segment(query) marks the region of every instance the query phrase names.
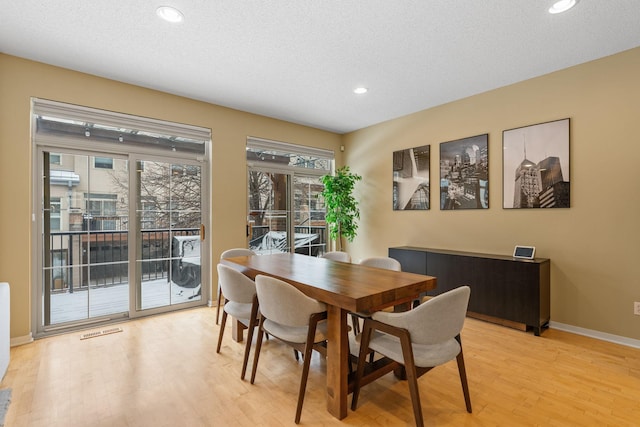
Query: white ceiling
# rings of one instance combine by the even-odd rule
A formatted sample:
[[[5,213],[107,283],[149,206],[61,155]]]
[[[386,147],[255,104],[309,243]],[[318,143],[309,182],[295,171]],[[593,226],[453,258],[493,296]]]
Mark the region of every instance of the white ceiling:
[[[554,0],[171,0],[0,0],[0,52],[246,111],[340,133],[344,133],[489,90],[640,46],[640,0],[581,0],[575,8],[563,14],[552,15],[547,12]],[[174,26],[157,18],[155,9],[165,3],[179,8],[185,14],[185,21]],[[356,95],[351,91],[360,84],[370,89],[366,95]]]

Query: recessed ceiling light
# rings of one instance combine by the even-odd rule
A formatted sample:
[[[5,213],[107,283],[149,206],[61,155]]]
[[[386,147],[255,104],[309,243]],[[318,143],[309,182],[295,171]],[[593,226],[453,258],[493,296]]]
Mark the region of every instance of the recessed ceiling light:
[[[368,92],[368,88],[364,87],[358,87],[353,90],[353,92],[356,94],[363,94]]]
[[[564,12],[570,9],[576,5],[578,1],[579,0],[561,0],[556,2],[553,6],[549,8],[549,13],[554,14],[556,14]]]
[[[160,6],[156,11],[157,15],[161,18],[169,22],[174,23],[178,23],[183,21],[184,17],[182,13],[177,9],[170,6]]]

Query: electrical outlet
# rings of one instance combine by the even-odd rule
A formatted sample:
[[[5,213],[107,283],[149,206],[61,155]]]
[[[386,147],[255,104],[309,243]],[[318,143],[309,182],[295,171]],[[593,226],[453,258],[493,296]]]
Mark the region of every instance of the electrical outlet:
[[[640,302],[634,302],[634,314],[636,315],[640,315]]]

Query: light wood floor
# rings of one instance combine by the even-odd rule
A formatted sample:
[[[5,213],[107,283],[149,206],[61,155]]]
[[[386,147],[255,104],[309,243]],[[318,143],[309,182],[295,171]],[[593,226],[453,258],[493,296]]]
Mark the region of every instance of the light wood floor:
[[[214,353],[219,329],[215,324],[215,308],[202,308],[122,323],[123,332],[85,340],[77,333],[43,339],[11,350],[11,363],[0,388],[12,387],[12,400],[5,422],[6,427],[24,426],[292,426],[301,365],[295,362],[291,350],[274,340],[265,342],[255,385],[239,379],[243,345],[231,341],[231,329],[227,331],[221,354]],[[462,335],[474,414],[466,413],[455,361],[428,373],[419,380],[426,425],[435,426],[640,426],[640,350],[630,348],[554,330],[544,331],[543,337],[468,318]],[[325,411],[325,361],[314,354],[301,424],[317,426],[347,425],[358,426],[413,425],[413,419],[407,386],[391,374],[362,389],[359,409],[340,422]]]

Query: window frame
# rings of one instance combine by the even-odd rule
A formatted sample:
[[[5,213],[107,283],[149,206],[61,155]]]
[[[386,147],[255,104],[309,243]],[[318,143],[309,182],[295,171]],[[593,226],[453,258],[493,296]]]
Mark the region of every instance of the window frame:
[[[96,169],[102,169],[113,170],[114,168],[114,159],[111,157],[94,156],[93,159],[93,167]]]
[[[212,196],[210,183],[211,153],[211,130],[206,128],[130,115],[35,98],[31,98],[31,133],[33,177],[32,203],[34,219],[40,217],[43,211],[41,198],[44,193],[43,166],[44,153],[61,154],[60,160],[66,164],[63,155],[77,155],[129,160],[129,183],[135,175],[134,159],[155,160],[198,165],[201,169],[201,218],[204,225],[210,229],[211,224],[210,209]],[[87,122],[100,123],[103,117],[106,124],[122,121],[123,125],[133,129],[149,130],[157,126],[156,134],[177,135],[175,147],[166,145],[169,139],[164,138],[165,145],[156,146],[152,144],[127,143],[126,138],[122,141],[101,139],[90,131],[88,136],[84,134],[67,135],[60,132],[38,133],[37,118],[43,114],[56,116],[56,112],[60,112],[61,117],[76,117]],[[31,253],[32,277],[39,278],[32,283],[31,317],[32,333],[36,338],[58,333],[63,329],[77,327],[81,323],[91,322],[93,318],[71,324],[64,324],[48,326],[43,320],[43,302],[46,298],[46,292],[43,280],[43,270],[51,270],[52,266],[46,266],[43,260],[45,248],[42,237],[45,228],[50,228],[50,224],[35,220],[32,224],[32,235],[33,241]],[[211,303],[211,262],[201,270],[202,298],[181,306],[167,306],[139,311],[131,308],[125,317],[132,318]],[[202,259],[210,259],[211,247],[211,240],[208,236],[202,247]],[[128,202],[129,219],[135,217],[135,206]],[[104,213],[104,206],[101,202],[100,210]],[[130,264],[130,271],[134,270],[134,266]],[[135,291],[129,290],[131,296]],[[83,175],[80,179],[88,179]],[[130,230],[129,235],[135,234]]]
[[[247,137],[247,178],[249,182],[251,172],[287,175],[287,237],[289,244],[289,251],[295,251],[295,227],[311,227],[304,225],[296,225],[296,219],[298,215],[296,208],[296,178],[315,178],[319,180],[321,176],[333,173],[335,166],[335,155],[334,151],[252,137]],[[325,226],[324,240],[317,244],[309,244],[309,250],[312,254],[312,247],[319,246],[321,251],[327,251],[330,244],[327,235]],[[248,181],[247,190],[247,217],[251,219],[253,211],[249,202],[251,196]],[[291,164],[291,159],[294,155],[301,158],[310,157],[311,161]],[[326,167],[322,168],[312,167],[306,167],[311,164],[316,165],[326,160]],[[262,153],[267,154],[262,158],[250,153]],[[310,205],[308,214],[311,215]],[[290,161],[284,161],[288,157]]]

